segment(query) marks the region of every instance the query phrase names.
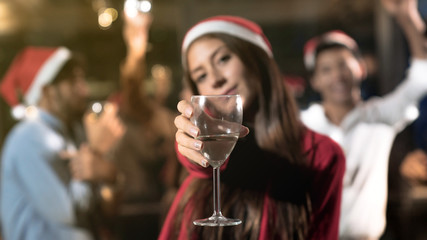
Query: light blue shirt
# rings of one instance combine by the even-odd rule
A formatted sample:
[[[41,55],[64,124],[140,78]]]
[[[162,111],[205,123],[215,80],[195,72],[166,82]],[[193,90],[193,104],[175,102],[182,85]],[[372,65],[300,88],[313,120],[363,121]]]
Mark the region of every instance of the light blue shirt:
[[[1,163],[1,214],[3,237],[8,240],[33,240],[38,239],[48,240],[77,239],[82,240],[91,239],[88,231],[76,227],[76,218],[75,214],[76,202],[89,198],[89,192],[83,183],[71,180],[68,164],[65,160],[59,158],[59,152],[75,147],[72,143],[66,140],[62,123],[50,114],[39,109],[35,117],[22,121],[14,127],[8,136],[4,145]]]

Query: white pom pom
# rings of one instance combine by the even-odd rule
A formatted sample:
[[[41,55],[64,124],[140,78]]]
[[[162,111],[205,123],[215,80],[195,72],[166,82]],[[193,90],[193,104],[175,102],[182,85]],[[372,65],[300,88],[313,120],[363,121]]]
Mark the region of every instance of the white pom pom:
[[[24,105],[20,104],[15,106],[11,109],[11,111],[12,117],[17,120],[19,120],[25,117],[26,107]]]

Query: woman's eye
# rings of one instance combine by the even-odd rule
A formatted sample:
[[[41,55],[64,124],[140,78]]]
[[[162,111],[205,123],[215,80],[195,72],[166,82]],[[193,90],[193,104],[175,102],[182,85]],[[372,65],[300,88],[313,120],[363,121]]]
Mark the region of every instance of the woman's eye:
[[[202,74],[198,76],[197,76],[194,78],[196,83],[200,83],[206,78],[206,74]]]
[[[227,54],[228,55],[223,55],[221,58],[220,56],[219,63],[226,62],[231,58],[231,56]]]

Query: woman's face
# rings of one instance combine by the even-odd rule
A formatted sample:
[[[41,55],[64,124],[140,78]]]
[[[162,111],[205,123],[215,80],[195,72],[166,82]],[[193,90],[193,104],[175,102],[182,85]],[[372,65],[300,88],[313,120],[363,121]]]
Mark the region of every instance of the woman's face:
[[[230,51],[223,41],[216,38],[202,38],[195,41],[190,47],[187,52],[187,57],[189,73],[198,90],[201,95],[218,95],[239,94],[242,98],[244,109],[253,101],[256,92],[254,76],[250,74],[241,60],[236,54]]]

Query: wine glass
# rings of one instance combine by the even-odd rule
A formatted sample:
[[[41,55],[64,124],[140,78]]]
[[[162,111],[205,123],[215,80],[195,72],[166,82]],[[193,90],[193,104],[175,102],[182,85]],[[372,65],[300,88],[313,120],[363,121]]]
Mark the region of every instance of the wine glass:
[[[226,161],[233,149],[239,136],[243,115],[242,100],[239,95],[214,95],[209,96],[203,95],[191,96],[191,101],[193,108],[193,115],[190,120],[199,128],[200,133],[197,139],[203,141],[203,147],[200,151],[207,160],[213,169],[213,215],[208,218],[196,220],[192,223],[198,226],[232,226],[240,224],[242,220],[226,218],[222,215],[220,205],[220,166]]]

